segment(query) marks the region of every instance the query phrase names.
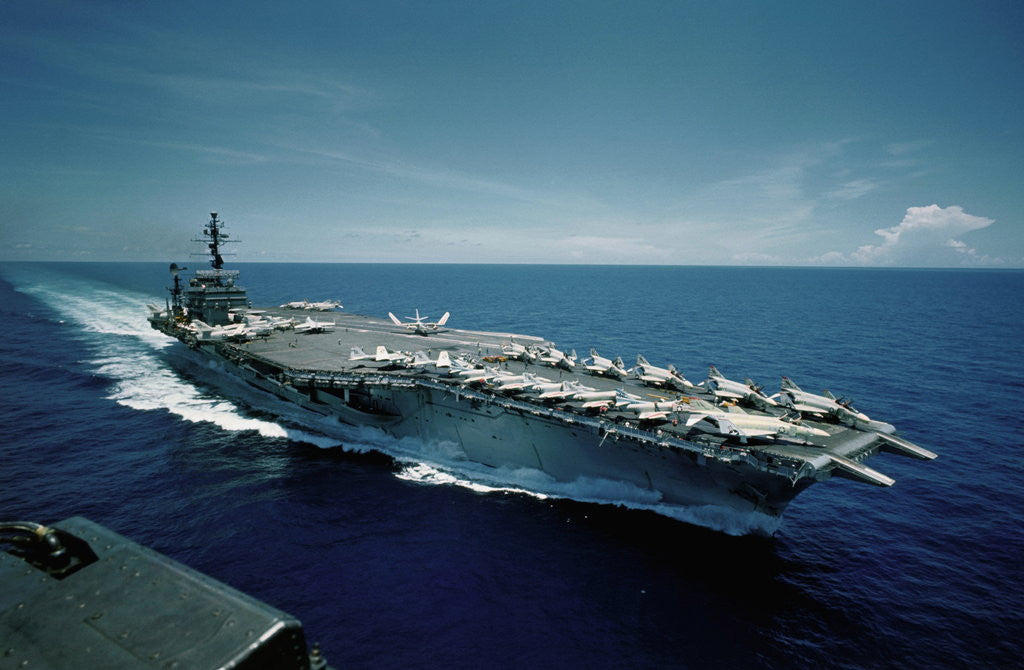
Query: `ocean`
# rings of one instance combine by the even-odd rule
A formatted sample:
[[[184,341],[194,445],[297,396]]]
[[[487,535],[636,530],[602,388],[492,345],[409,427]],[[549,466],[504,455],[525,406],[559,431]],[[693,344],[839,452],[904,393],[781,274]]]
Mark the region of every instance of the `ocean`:
[[[338,298],[349,312],[379,315],[452,312],[452,327],[544,335],[565,349],[674,363],[694,382],[714,363],[729,378],[753,377],[773,393],[783,373],[808,390],[852,396],[862,412],[895,425],[904,437],[940,454],[932,463],[883,454],[867,463],[897,480],[888,490],[835,478],[798,495],[776,529],[754,528],[747,519],[710,510],[668,510],[610,487],[551,485],[469,467],[434,447],[360,428],[329,436],[284,405],[212,386],[203,371],[177,365],[177,344],[148,327],[146,302],[164,304],[167,264],[2,263],[0,272],[0,516],[48,523],[80,514],[297,616],[336,668],[574,668],[1017,667],[1024,656],[1024,420],[1024,271],[588,266],[329,264],[236,264],[255,304]]]

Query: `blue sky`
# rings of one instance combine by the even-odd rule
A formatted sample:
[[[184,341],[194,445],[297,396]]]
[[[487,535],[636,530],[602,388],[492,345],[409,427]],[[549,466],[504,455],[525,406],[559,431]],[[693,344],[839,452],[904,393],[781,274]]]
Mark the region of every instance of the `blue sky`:
[[[0,2],[0,124],[0,260],[182,260],[192,248],[187,242],[215,208],[239,238],[237,260],[992,267],[1024,268],[1024,41],[1023,2],[396,2],[221,3],[55,2]]]

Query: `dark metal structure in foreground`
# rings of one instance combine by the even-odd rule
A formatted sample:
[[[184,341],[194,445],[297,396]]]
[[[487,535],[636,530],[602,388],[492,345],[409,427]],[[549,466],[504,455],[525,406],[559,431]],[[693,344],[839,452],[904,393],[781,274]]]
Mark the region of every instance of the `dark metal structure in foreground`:
[[[26,522],[0,523],[0,559],[0,668],[42,668],[57,670],[146,668],[211,670],[221,668],[244,669],[321,670],[327,667],[317,647],[308,652],[302,625],[297,619],[84,518],[74,517],[49,526]]]

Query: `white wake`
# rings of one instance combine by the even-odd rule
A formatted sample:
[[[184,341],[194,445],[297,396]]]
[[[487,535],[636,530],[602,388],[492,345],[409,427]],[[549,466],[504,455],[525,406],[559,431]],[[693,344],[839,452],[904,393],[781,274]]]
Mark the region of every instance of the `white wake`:
[[[263,436],[309,442],[321,446],[335,446],[337,441],[274,422],[247,416],[232,402],[222,397],[199,390],[166,364],[158,351],[174,344],[175,340],[151,328],[147,320],[147,297],[78,277],[73,278],[56,272],[39,271],[30,275],[17,277],[15,288],[42,301],[79,329],[79,336],[94,356],[84,362],[97,374],[111,381],[108,399],[136,410],[165,410],[189,422],[209,422],[227,431],[256,431]]]

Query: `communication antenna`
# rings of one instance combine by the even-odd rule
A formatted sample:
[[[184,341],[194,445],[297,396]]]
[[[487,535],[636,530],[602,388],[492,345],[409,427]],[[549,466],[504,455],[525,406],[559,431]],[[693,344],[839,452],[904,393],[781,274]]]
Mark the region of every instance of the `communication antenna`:
[[[210,220],[204,227],[203,231],[204,239],[194,239],[193,241],[206,244],[208,251],[192,255],[208,255],[211,257],[210,262],[211,267],[215,270],[219,270],[223,269],[223,256],[234,254],[222,253],[220,249],[220,245],[232,242],[236,242],[239,240],[229,240],[229,235],[222,230],[225,226],[224,221],[218,218],[218,213],[215,211],[210,214]]]
[[[212,270],[202,271],[197,271],[197,278],[205,282],[218,286],[231,286],[238,271],[223,271],[224,262],[223,256],[235,254],[221,253],[221,245],[231,242],[238,242],[239,240],[228,239],[229,235],[222,230],[225,226],[224,221],[218,218],[218,213],[214,210],[210,215],[210,219],[203,229],[203,238],[192,240],[206,245],[207,251],[191,255],[197,256],[209,256]]]

